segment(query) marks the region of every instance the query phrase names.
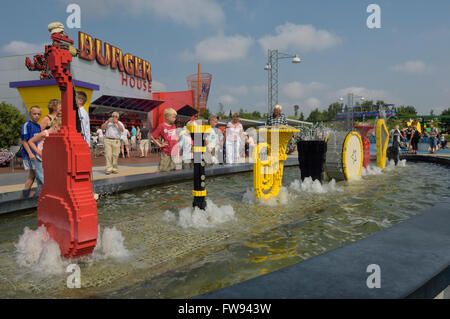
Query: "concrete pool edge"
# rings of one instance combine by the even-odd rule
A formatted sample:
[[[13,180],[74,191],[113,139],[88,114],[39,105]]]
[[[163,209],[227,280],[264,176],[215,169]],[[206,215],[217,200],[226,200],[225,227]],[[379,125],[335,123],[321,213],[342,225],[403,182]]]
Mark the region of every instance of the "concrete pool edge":
[[[252,279],[195,297],[195,299],[359,299],[433,298],[450,285],[450,223],[449,200],[434,206],[424,212],[385,230],[376,233],[368,237],[268,274],[256,277]],[[367,267],[374,264],[379,265],[381,287],[369,289],[366,282],[373,271],[367,272]]]

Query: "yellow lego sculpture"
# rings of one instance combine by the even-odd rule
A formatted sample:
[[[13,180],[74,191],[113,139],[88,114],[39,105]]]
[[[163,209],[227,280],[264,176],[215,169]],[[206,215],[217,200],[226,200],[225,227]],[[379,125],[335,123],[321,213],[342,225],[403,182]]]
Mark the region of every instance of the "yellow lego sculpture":
[[[259,129],[258,132],[259,136],[264,138],[266,142],[258,143],[254,151],[253,156],[254,165],[253,169],[254,185],[255,194],[258,199],[262,198],[266,199],[277,196],[281,188],[282,184],[284,162],[287,158],[286,151],[287,144],[294,133],[300,131],[287,126],[281,126],[279,127],[267,127]],[[265,149],[266,151],[265,158],[261,159],[261,151]]]
[[[382,169],[386,167],[386,154],[389,141],[389,132],[386,126],[384,119],[378,119],[376,123],[376,136],[377,158],[377,166]]]

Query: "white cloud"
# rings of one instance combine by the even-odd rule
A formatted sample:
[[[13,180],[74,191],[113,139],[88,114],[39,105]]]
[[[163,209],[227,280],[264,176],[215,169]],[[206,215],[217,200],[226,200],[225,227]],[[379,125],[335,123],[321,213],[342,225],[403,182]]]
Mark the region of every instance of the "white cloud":
[[[186,51],[182,53],[182,58],[189,60],[193,60],[197,59],[208,62],[222,62],[236,60],[240,60],[246,57],[250,48],[254,41],[251,37],[245,37],[237,35],[235,36],[230,36],[216,35],[218,36],[211,37],[201,41],[195,47],[195,52]]]
[[[357,96],[361,96],[368,100],[383,100],[388,103],[391,102],[392,104],[393,97],[390,93],[384,90],[369,89],[362,87],[347,87],[349,88],[341,89],[334,93],[330,93],[329,98],[336,98],[336,102],[339,97],[344,97],[344,103],[347,103],[347,94],[352,93]],[[358,98],[354,97],[354,103],[358,102]]]
[[[155,16],[162,19],[170,19],[176,23],[192,27],[198,27],[202,25],[209,25],[219,29],[223,27],[225,23],[225,15],[221,6],[214,0],[129,0],[125,1],[121,0],[76,0],[77,4],[81,6],[82,15],[87,15],[92,14],[104,16],[122,12],[132,14],[135,16],[146,15]],[[59,0],[68,4],[73,2],[72,0]]]
[[[314,97],[308,98],[305,102],[306,107],[310,110],[312,110],[316,108],[320,108],[321,106],[321,101],[318,99]],[[305,115],[306,117],[306,114]]]
[[[400,72],[412,73],[416,73],[420,74],[429,72],[433,71],[431,67],[426,65],[423,61],[419,60],[412,60],[408,61],[404,62],[406,63],[401,64],[391,67],[392,70]]]
[[[237,101],[233,96],[229,95],[223,95],[218,98],[218,102],[223,104],[226,105],[232,105],[237,104]]]
[[[18,55],[43,52],[45,51],[45,44],[36,44],[13,40],[9,43],[1,47],[0,50],[2,52],[13,55]]]
[[[238,87],[230,87],[226,88],[226,90],[229,94],[233,95],[237,95],[244,96],[250,95],[253,97],[259,95],[267,95],[267,91],[268,91],[267,85],[262,85],[248,86],[242,85]]]
[[[230,94],[235,95],[247,95],[249,92],[249,88],[247,86],[243,85],[242,86],[236,87],[231,87],[227,89]]]
[[[311,25],[298,25],[288,22],[283,25],[277,26],[275,30],[276,35],[266,35],[258,40],[262,48],[266,51],[269,49],[292,50],[298,51],[301,53],[311,51],[317,51],[324,50],[339,45],[342,41],[339,37],[325,30],[319,30]]]
[[[310,96],[315,92],[322,90],[322,89],[326,86],[322,84],[317,82],[312,82],[306,85],[296,81],[286,84],[282,89],[284,94],[291,99],[302,99],[306,98]]]

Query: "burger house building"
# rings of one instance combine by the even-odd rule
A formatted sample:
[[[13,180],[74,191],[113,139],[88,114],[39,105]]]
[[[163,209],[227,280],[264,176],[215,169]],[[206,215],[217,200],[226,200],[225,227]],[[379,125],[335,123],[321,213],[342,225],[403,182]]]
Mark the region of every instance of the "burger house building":
[[[195,96],[194,90],[190,90],[174,92],[164,92],[164,87],[154,87],[151,72],[151,63],[147,60],[129,53],[114,45],[96,38],[84,32],[78,32],[78,43],[79,55],[73,58],[71,69],[76,89],[86,90],[90,99],[85,106],[89,111],[90,119],[92,128],[102,124],[109,116],[112,111],[118,111],[121,115],[121,121],[128,125],[141,125],[146,120],[153,129],[160,123],[165,108],[170,107],[174,108],[182,118],[188,118],[198,113],[194,106]],[[0,100],[13,105],[22,112],[26,114],[32,99],[41,99],[37,102],[43,110],[42,118],[49,113],[45,102],[56,97],[43,94],[48,87],[56,84],[55,80],[39,80],[39,72],[29,71],[25,65],[25,57],[33,58],[33,52],[27,54],[0,58]],[[24,88],[33,88],[33,91],[25,96],[22,92]]]

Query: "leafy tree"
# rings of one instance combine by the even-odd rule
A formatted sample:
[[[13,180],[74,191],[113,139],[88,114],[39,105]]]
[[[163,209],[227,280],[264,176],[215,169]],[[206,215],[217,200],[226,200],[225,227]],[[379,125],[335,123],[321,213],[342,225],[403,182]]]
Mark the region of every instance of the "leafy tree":
[[[27,120],[26,116],[19,111],[12,105],[2,102],[0,105],[0,149],[6,148],[8,149],[12,146],[17,144],[17,140],[21,137],[21,127]]]
[[[323,112],[323,119],[326,120],[331,120],[335,119],[338,112],[342,110],[343,104],[336,102],[329,105],[328,110],[324,111]]]
[[[209,119],[209,117],[211,114],[209,110],[210,109],[206,109],[205,112],[202,113],[201,116],[203,119]]]
[[[397,115],[400,116],[417,115],[417,112],[414,106],[400,106],[396,108]]]
[[[307,119],[307,121],[312,122],[319,122],[324,120],[322,112],[317,109],[319,108],[317,108],[311,112]]]
[[[374,105],[373,100],[366,100],[362,102],[361,105],[361,106],[365,107]]]
[[[445,116],[449,116],[450,114],[450,107],[446,109],[447,110],[442,111],[441,115]]]
[[[304,115],[302,111],[300,114],[299,120],[301,121],[304,121]]]
[[[295,118],[297,118],[299,107],[299,105],[294,105]]]

